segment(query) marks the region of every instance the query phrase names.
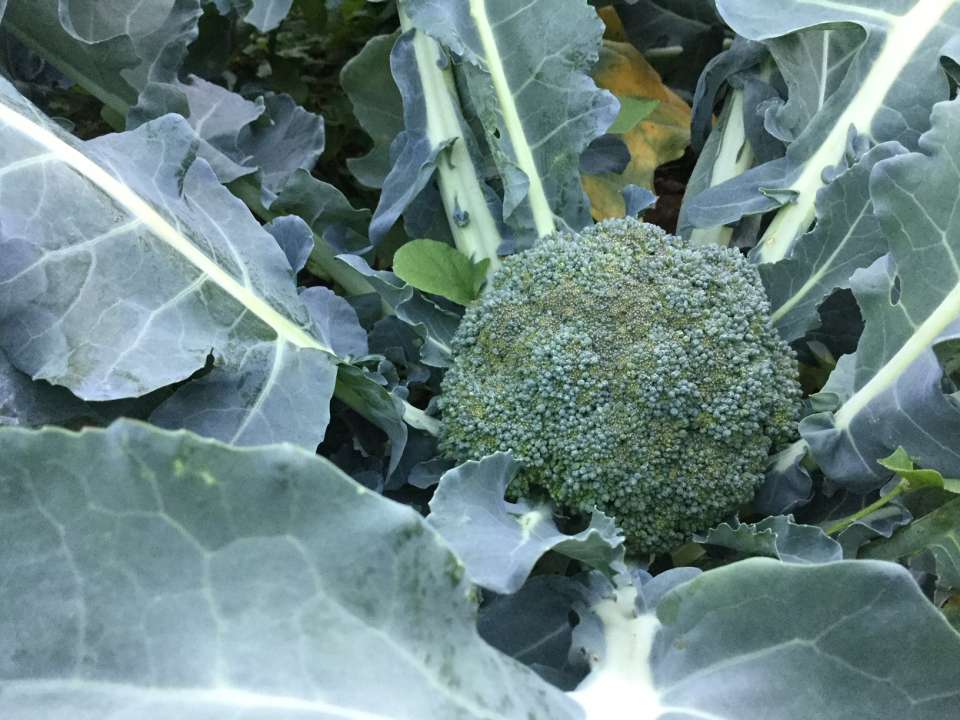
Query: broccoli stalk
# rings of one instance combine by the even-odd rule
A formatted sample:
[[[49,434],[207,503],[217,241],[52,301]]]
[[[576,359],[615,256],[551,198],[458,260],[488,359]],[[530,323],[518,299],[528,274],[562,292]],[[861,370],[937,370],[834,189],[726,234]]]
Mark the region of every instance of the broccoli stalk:
[[[507,259],[480,299],[467,312],[453,342],[453,363],[442,382],[440,449],[460,462],[507,450],[525,466],[510,489],[521,496],[545,490],[562,509],[587,512],[596,507],[617,518],[634,552],[661,552],[687,540],[693,532],[708,528],[751,499],[761,481],[770,450],[792,438],[801,396],[794,355],[769,324],[769,306],[756,270],[738,252],[714,246],[694,247],[652,225],[628,219],[603,222],[576,235],[561,233],[544,238],[534,248]]]

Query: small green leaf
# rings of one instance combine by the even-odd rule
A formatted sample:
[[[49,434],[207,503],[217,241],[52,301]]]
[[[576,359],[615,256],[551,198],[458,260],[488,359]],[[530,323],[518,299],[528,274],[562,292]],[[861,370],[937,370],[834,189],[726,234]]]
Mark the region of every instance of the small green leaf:
[[[461,305],[468,305],[476,298],[486,276],[490,260],[484,260],[476,264],[453,247],[442,242],[426,239],[418,239],[403,245],[394,256],[394,273],[410,285],[424,292],[439,295]]]
[[[945,478],[938,471],[930,469],[919,469],[915,467],[915,462],[902,447],[898,447],[896,451],[889,456],[877,461],[880,465],[892,471],[897,475],[905,480],[908,486],[908,490],[913,491],[926,487],[940,488],[952,493],[960,493],[960,479]]]
[[[659,105],[660,101],[653,99],[641,99],[629,97],[619,97],[621,105],[620,111],[616,119],[607,132],[614,134],[623,134],[630,131],[649,116]]]

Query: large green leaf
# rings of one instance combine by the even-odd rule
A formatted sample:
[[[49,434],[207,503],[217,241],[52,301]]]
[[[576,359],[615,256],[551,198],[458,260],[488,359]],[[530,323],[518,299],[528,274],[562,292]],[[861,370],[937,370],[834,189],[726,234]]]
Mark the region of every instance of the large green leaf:
[[[476,597],[457,560],[415,511],[367,491],[322,458],[288,446],[242,450],[125,421],[101,432],[0,430],[0,646],[0,717],[24,720],[102,720],[107,716],[163,720],[210,720],[214,718],[391,720],[435,718],[473,720],[573,720],[579,715],[572,703],[520,665],[483,644],[476,632]]]
[[[565,720],[583,717],[565,696],[479,640],[476,630],[476,593],[464,578],[464,568],[416,512],[365,490],[324,459],[289,446],[243,449],[123,421],[105,430],[84,431],[0,429],[0,663],[0,715],[27,720],[101,720],[106,716],[188,720],[235,718]],[[645,719],[846,720],[853,713],[872,720],[944,720],[960,700],[954,672],[960,660],[960,639],[903,569],[892,563],[861,561],[800,566],[757,558],[701,574],[683,568],[647,581],[636,596],[621,591],[623,603],[603,602],[595,609],[605,626],[605,642],[591,643],[595,671],[573,697],[592,720],[607,720],[626,707]],[[592,616],[582,613],[584,630],[595,627]]]
[[[718,11],[738,34],[769,46],[788,85],[789,101],[767,122],[790,143],[785,158],[769,162],[708,190],[687,205],[686,218],[698,227],[712,227],[733,222],[744,216],[781,208],[761,239],[756,255],[760,262],[776,262],[789,256],[798,238],[807,231],[814,220],[817,191],[825,184],[824,171],[842,161],[851,129],[878,142],[895,140],[912,150],[929,124],[929,108],[949,96],[949,84],[939,62],[960,23],[960,6],[953,0],[718,0]],[[810,42],[812,33],[820,37]]]
[[[818,463],[833,481],[861,493],[879,487],[891,474],[876,462],[902,446],[911,457],[952,477],[960,476],[960,456],[955,441],[960,431],[960,410],[945,384],[936,349],[953,347],[960,313],[960,223],[955,212],[955,188],[960,181],[960,102],[941,103],[933,110],[932,129],[920,139],[921,153],[903,155],[878,163],[871,176],[871,196],[892,256],[854,275],[851,283],[866,322],[844,395],[846,399],[835,412],[818,413],[804,420],[800,428]]]
[[[456,56],[463,58],[460,91],[470,96],[465,105],[473,110],[483,127],[487,145],[504,184],[503,219],[528,239],[545,235],[556,229],[556,217],[577,230],[590,222],[589,204],[580,185],[579,157],[588,144],[607,130],[617,116],[618,103],[610,93],[598,90],[588,73],[598,56],[603,24],[585,0],[573,0],[559,4],[540,0],[519,4],[511,0],[402,0],[413,26],[438,40]]]
[[[79,144],[48,121],[5,81],[0,81],[0,180],[3,189],[0,216],[4,233],[0,269],[0,346],[16,366],[34,378],[65,386],[85,400],[110,400],[141,395],[192,376],[213,353],[214,367],[205,377],[180,389],[170,400],[178,411],[158,410],[162,422],[194,428],[221,439],[245,444],[287,440],[314,447],[324,435],[336,373],[333,351],[317,339],[309,313],[297,294],[294,273],[281,249],[196,155],[197,138],[182,119],[170,115],[130,132]]]
[[[632,595],[621,590],[620,602],[604,601],[596,608],[605,626],[606,647],[599,652],[594,672],[574,695],[587,711],[587,720],[607,720],[630,708],[635,717],[665,720],[844,720],[854,717],[875,720],[942,720],[954,714],[960,697],[956,668],[960,660],[960,637],[921,592],[907,571],[895,564],[872,561],[846,561],[815,565],[798,565],[757,558],[708,571],[677,587],[660,600],[655,614],[635,614]]]

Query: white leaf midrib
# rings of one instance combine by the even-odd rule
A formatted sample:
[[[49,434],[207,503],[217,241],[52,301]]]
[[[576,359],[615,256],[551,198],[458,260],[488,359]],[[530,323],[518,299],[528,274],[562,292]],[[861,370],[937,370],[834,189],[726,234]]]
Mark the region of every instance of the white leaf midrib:
[[[887,23],[887,33],[880,51],[859,89],[839,116],[818,149],[804,162],[800,175],[787,189],[797,193],[797,201],[779,211],[758,244],[758,260],[763,263],[777,262],[788,256],[800,236],[808,229],[814,218],[816,193],[824,184],[823,169],[834,164],[843,156],[850,127],[863,134],[869,134],[872,123],[902,72],[930,35],[939,25],[957,0],[920,0],[903,16],[891,16]],[[861,8],[840,3],[825,3],[821,1],[806,4],[847,9],[854,13],[863,14]]]
[[[291,320],[279,312],[250,288],[240,283],[204,253],[146,201],[115,177],[52,132],[26,117],[4,103],[0,103],[0,123],[8,126],[42,147],[113,199],[168,247],[185,258],[216,285],[274,330],[279,339],[300,348],[321,350],[335,356],[332,349],[324,345]]]
[[[505,127],[518,166],[526,175],[529,183],[527,196],[537,233],[542,237],[556,231],[554,214],[547,197],[543,182],[517,106],[497,44],[496,35],[487,10],[485,0],[469,0],[470,15],[474,22],[484,55],[483,59],[499,104]],[[525,10],[536,3],[532,2],[521,9]]]

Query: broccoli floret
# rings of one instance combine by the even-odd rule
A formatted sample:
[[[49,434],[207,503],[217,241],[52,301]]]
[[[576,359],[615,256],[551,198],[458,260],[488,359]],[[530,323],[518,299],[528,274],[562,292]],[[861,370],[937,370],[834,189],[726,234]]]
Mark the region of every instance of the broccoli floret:
[[[735,250],[693,246],[651,225],[628,219],[603,222],[577,234],[562,233],[542,239],[534,248],[507,259],[479,300],[468,309],[453,342],[453,361],[442,382],[441,452],[458,462],[508,450],[525,466],[510,488],[520,497],[544,491],[564,510],[589,511],[596,507],[616,518],[634,552],[664,552],[716,523],[752,497],[760,483],[770,450],[793,436],[800,399],[795,356],[769,324],[769,307],[756,269]]]

